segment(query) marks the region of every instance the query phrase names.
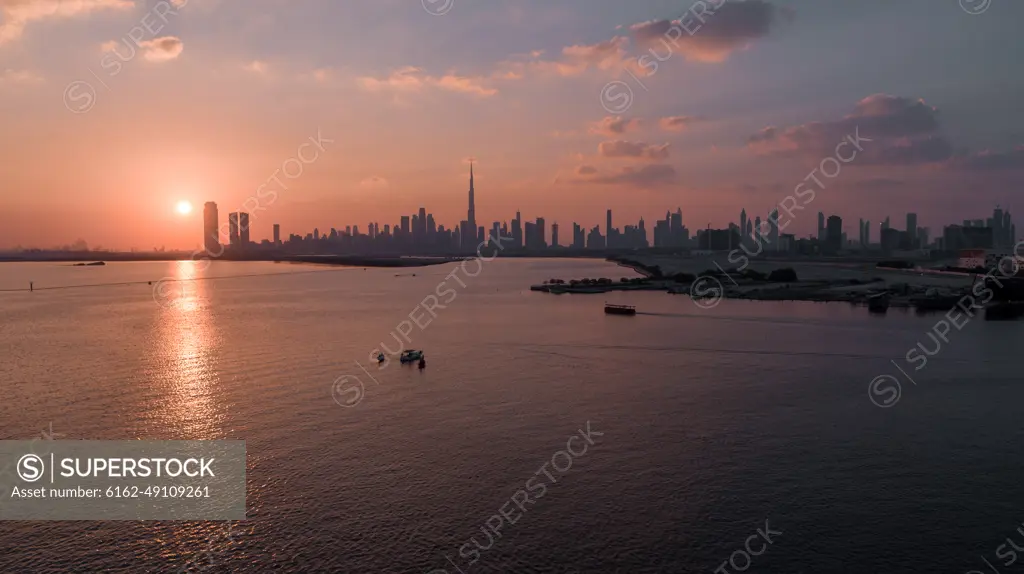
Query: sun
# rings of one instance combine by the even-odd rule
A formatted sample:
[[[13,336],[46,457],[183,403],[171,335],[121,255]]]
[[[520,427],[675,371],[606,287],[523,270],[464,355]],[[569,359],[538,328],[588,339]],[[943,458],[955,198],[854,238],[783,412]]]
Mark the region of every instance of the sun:
[[[181,215],[188,215],[193,211],[193,207],[191,203],[187,201],[181,201],[177,203],[176,209],[177,213]]]

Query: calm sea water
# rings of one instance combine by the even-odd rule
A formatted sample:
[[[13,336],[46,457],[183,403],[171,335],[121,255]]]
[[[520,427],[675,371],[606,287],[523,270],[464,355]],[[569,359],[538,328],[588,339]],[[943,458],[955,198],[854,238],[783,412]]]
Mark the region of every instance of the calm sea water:
[[[995,552],[1024,520],[1020,353],[1024,324],[972,322],[952,333],[922,370],[914,372],[901,358],[920,341],[934,351],[929,332],[938,318],[895,312],[881,318],[845,304],[725,302],[711,309],[698,308],[688,297],[657,292],[559,296],[529,292],[528,286],[550,277],[635,276],[631,271],[597,260],[502,260],[486,263],[475,278],[451,265],[419,269],[341,269],[257,263],[216,263],[198,280],[150,285],[164,277],[189,278],[189,263],[135,263],[82,269],[52,264],[1,264],[0,290],[95,285],[64,289],[0,292],[0,439],[31,439],[44,431],[59,439],[245,439],[248,452],[248,521],[232,523],[158,522],[0,522],[0,572],[221,572],[484,573],[711,573],[728,559],[745,568],[744,543],[767,523],[777,534],[746,572],[987,572],[983,557],[1002,569]],[[370,366],[369,352],[383,343],[396,350],[395,332],[412,313],[425,328],[413,325],[405,347],[426,349],[427,369]],[[902,383],[902,397],[889,409],[869,400],[868,382],[886,373]],[[642,313],[630,318],[603,315],[604,301],[635,304]],[[575,439],[576,456],[555,454],[590,424],[592,444]],[[489,540],[486,524],[501,508],[512,517]],[[427,295],[443,293],[435,317],[416,310]],[[534,495],[521,509],[508,501],[521,490]]]

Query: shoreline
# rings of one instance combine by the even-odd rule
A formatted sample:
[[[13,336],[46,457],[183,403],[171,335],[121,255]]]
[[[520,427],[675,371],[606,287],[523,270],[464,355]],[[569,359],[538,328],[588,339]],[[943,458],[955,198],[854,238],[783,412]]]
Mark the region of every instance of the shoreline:
[[[704,266],[702,260],[693,258],[654,262],[622,257],[608,260],[633,270],[642,277],[615,281],[605,278],[564,281],[559,278],[530,286],[530,290],[555,294],[597,294],[615,291],[664,291],[670,294],[688,295],[695,301],[706,299],[723,299],[763,301],[842,302],[866,306],[873,312],[884,312],[889,308],[913,308],[919,313],[942,313],[958,309],[980,308],[995,311],[993,318],[1014,318],[1024,313],[1017,308],[1024,302],[1024,277],[987,276],[983,273],[955,273],[914,269],[895,269],[887,267],[847,266],[833,269],[823,262],[817,277],[799,277],[802,272],[779,262],[759,262],[763,269],[723,270],[717,265],[695,273],[693,266]],[[766,264],[776,268],[764,269]],[[836,271],[830,278],[829,271]]]
[[[232,257],[197,259],[190,253],[146,254],[100,253],[91,252],[79,254],[64,254],[52,257],[28,257],[24,258],[4,257],[0,258],[0,263],[67,263],[82,267],[102,267],[109,263],[203,261],[290,263],[296,263],[339,266],[393,268],[418,267],[437,265],[461,261],[467,258],[460,256],[440,256],[432,257],[319,255]]]

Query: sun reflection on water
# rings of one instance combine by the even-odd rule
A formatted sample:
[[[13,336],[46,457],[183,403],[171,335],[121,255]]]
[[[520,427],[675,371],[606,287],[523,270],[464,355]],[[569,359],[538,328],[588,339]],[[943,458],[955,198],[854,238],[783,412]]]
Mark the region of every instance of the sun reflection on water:
[[[173,304],[164,308],[159,318],[160,358],[157,362],[158,378],[163,384],[163,407],[158,415],[165,427],[163,432],[194,440],[221,438],[223,434],[221,430],[224,416],[217,357],[220,339],[210,305],[213,287],[210,281],[202,280],[195,261],[182,261],[175,264],[173,277],[181,290]]]

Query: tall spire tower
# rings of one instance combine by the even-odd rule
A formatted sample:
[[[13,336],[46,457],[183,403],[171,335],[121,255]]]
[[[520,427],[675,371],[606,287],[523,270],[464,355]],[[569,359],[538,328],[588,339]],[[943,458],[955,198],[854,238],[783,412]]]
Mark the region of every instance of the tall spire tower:
[[[472,229],[475,234],[477,229],[475,215],[475,195],[473,171],[473,163],[471,159],[470,166],[469,195],[468,208],[468,218],[467,218],[471,231]]]

